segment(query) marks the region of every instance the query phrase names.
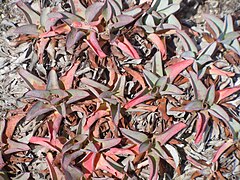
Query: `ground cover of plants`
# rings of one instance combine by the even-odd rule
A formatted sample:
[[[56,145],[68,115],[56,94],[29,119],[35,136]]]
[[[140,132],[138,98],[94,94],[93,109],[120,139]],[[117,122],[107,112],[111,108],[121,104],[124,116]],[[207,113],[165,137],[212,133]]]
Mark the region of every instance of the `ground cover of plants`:
[[[8,1],[8,5],[4,6],[5,1],[0,1],[1,22],[0,27],[0,72],[1,76],[0,103],[1,110],[0,133],[0,178],[5,179],[152,179],[238,179],[240,175],[240,146],[239,142],[240,132],[240,100],[239,96],[240,86],[240,44],[240,17],[237,11],[223,14],[198,13],[201,20],[188,16],[190,12],[197,13],[199,6],[204,4],[204,1],[158,0],[123,1],[113,0],[63,0],[53,0],[25,1],[21,0],[12,2]]]

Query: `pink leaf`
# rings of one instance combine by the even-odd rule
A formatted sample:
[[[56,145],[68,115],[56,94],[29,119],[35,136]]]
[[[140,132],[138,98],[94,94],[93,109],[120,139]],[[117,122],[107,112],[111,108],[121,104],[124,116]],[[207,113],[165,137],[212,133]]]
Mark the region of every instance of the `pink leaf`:
[[[216,97],[215,101],[218,102],[227,97],[240,90],[240,86],[235,86],[237,87],[227,88],[222,90],[218,90],[216,93]]]
[[[150,95],[145,95],[138,97],[138,96],[126,103],[124,106],[125,109],[128,109],[137,105],[141,103],[149,100],[154,99],[154,97]]]
[[[105,116],[109,115],[109,112],[105,110],[97,110],[92,116],[87,119],[87,122],[83,128],[85,132],[86,131],[99,119]]]
[[[187,125],[181,122],[178,123],[173,125],[162,133],[162,134],[156,136],[156,140],[160,142],[161,145],[163,145],[175,135],[180,131],[185,128],[187,127]]]
[[[71,88],[72,86],[73,81],[75,73],[80,63],[79,61],[78,61],[73,64],[73,65],[64,76],[63,75],[60,79],[64,85],[64,87],[66,90]]]
[[[48,148],[54,151],[60,152],[60,149],[58,149],[51,144],[49,139],[41,137],[34,137],[34,136],[30,138],[29,142],[31,143],[40,145]]]
[[[233,141],[234,140],[230,139],[222,145],[217,151],[214,156],[212,161],[213,163],[217,161],[222,154],[230,147],[233,145]]]
[[[174,82],[173,81],[179,74],[181,72],[189,66],[193,64],[194,61],[192,60],[183,60],[181,61],[176,63],[170,66],[169,66],[165,69],[167,74],[170,79],[170,82]]]
[[[85,168],[86,172],[84,172],[85,177],[88,178],[92,173],[95,169],[95,164],[94,162],[96,157],[96,153],[90,152],[84,159],[82,163],[82,166]]]
[[[132,57],[132,58],[139,59],[140,57],[137,52],[133,47],[130,42],[129,42],[125,36],[123,38],[123,43],[120,39],[116,39],[114,43],[112,44],[114,45],[121,49],[124,52]]]
[[[209,118],[210,117],[205,115],[207,114],[198,113],[198,119],[196,125],[196,132],[195,139],[195,143],[197,143],[197,144],[202,140],[203,134],[207,125]]]
[[[96,34],[95,32],[91,32],[89,38],[89,40],[85,40],[87,44],[91,47],[95,54],[97,55],[101,58],[105,58],[106,56],[106,55],[102,50],[97,39]]]
[[[152,41],[157,47],[161,53],[161,54],[163,58],[164,61],[167,57],[166,47],[165,46],[161,39],[160,39],[158,35],[154,34],[150,34],[149,36],[148,34],[148,40],[149,38],[151,42]]]
[[[195,160],[190,156],[187,155],[186,157],[189,162],[198,168],[203,169],[204,167],[204,166]]]
[[[112,148],[104,154],[106,154],[106,155],[110,154],[114,154],[118,155],[125,154],[134,155],[134,154],[130,149],[126,148]]]
[[[13,116],[10,117],[7,122],[5,133],[7,137],[11,139],[12,136],[15,130],[15,128],[18,122],[23,119],[26,115],[25,113],[21,114],[17,114]]]

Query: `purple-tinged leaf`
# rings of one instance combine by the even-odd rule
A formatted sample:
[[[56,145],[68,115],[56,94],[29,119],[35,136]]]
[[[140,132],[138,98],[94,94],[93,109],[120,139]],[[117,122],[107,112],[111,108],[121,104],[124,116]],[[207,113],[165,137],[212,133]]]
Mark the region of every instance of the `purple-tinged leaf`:
[[[158,135],[155,136],[156,140],[160,142],[161,146],[163,145],[175,135],[183,129],[187,127],[187,125],[181,122],[174,124],[162,133]]]
[[[80,63],[78,60],[77,62],[75,62],[71,68],[65,73],[67,74],[65,74],[61,77],[60,78],[60,79],[64,86],[64,89],[67,90],[71,88],[72,86],[73,81],[75,73]]]
[[[179,74],[181,72],[189,66],[193,64],[194,61],[192,60],[182,60],[182,61],[172,64],[174,65],[169,66],[166,68],[165,69],[165,70],[167,74],[170,79],[170,82],[173,82],[174,80]]]
[[[192,101],[185,106],[184,109],[185,111],[189,112],[198,111],[203,109],[203,102],[199,100],[194,100]]]
[[[42,102],[38,102],[34,104],[31,108],[27,114],[26,119],[26,121],[29,121],[36,117],[44,114],[54,110],[54,108],[49,104],[45,104]]]
[[[95,32],[91,32],[89,38],[89,40],[85,40],[85,42],[89,45],[96,55],[100,57],[101,58],[105,58],[107,56],[102,50],[97,39],[96,34]]]
[[[197,161],[192,158],[192,157],[187,155],[186,157],[188,161],[189,162],[193,165],[200,169],[203,169],[205,167]]]
[[[47,86],[47,90],[61,89],[60,88],[58,80],[58,77],[56,72],[55,69],[53,69],[49,72],[48,77]]]
[[[139,153],[144,153],[145,152],[150,148],[151,144],[149,140],[142,142],[139,147],[139,151],[138,149]]]
[[[127,129],[123,128],[120,128],[120,130],[124,136],[133,142],[139,145],[142,143],[147,141],[148,140],[148,136],[145,134],[140,132]]]
[[[149,176],[149,180],[153,180],[158,179],[158,168],[159,166],[156,159],[152,156],[150,155],[148,155],[149,168],[150,172]]]
[[[50,140],[48,138],[38,137],[33,136],[33,137],[30,138],[29,142],[35,144],[37,144],[52,150],[55,151],[60,152],[60,149],[59,149],[51,144]]]
[[[161,95],[172,94],[179,94],[177,95],[181,94],[185,93],[184,92],[176,86],[172,84],[170,84],[170,83],[166,85],[164,84],[166,81],[165,80],[167,79],[162,79],[163,81],[161,82],[164,82],[162,85],[165,85],[166,89],[163,90],[164,86],[162,87],[161,87],[160,91],[159,91]]]
[[[105,110],[96,110],[98,111],[94,112],[94,114],[90,116],[87,120],[87,122],[84,126],[83,128],[85,132],[86,131],[99,119],[104,117],[105,116],[109,115],[109,112]]]
[[[39,78],[33,75],[27,71],[21,68],[20,68],[18,72],[20,75],[24,80],[26,82],[30,89],[43,90],[47,89],[46,88],[46,84]]]
[[[228,88],[216,91],[216,95],[215,102],[217,102],[217,103],[227,97],[239,91],[240,90],[240,86],[234,86],[236,87]]]
[[[100,15],[103,8],[105,4],[104,2],[96,2],[92,4],[93,5],[88,6],[85,12],[85,20],[88,22],[92,22],[94,20]]]
[[[102,84],[90,79],[83,77],[82,79],[81,77],[81,82],[85,84],[98,89],[104,92],[104,91],[108,91],[110,88]]]
[[[230,147],[234,144],[232,139],[230,139],[222,145],[221,146],[217,151],[214,156],[212,161],[214,164],[217,160],[218,162],[219,157]]]
[[[228,120],[229,122],[230,118],[226,111],[220,106],[216,104],[213,104],[210,108],[209,110],[208,108],[209,113],[218,118],[222,120],[228,125]]]
[[[48,19],[45,23],[45,29],[47,32],[51,30],[51,27],[55,25],[57,22],[58,21],[64,17],[61,13],[57,12],[51,12],[47,14],[48,18]]]
[[[78,101],[87,97],[91,95],[87,92],[87,91],[79,89],[70,89],[66,91],[71,95],[71,96],[67,102],[67,104],[70,104],[74,102]]]
[[[196,129],[195,142],[197,144],[202,140],[203,134],[205,131],[209,118],[209,117],[208,113],[200,113],[202,112],[198,113],[198,117],[196,125]]]
[[[76,0],[71,0],[68,2],[70,2],[72,13],[77,15],[84,19],[85,19],[86,8],[85,8],[81,2],[82,1]]]
[[[205,102],[209,103],[207,104],[211,106],[212,105],[213,105],[215,98],[215,86],[213,83],[213,86],[212,84],[210,88],[208,88],[205,100],[203,101]]]
[[[134,98],[125,104],[124,107],[126,109],[128,109],[137,105],[143,102],[154,99],[154,97],[150,95],[144,95],[142,96],[138,96]]]
[[[46,90],[32,90],[28,92],[27,92],[24,97],[27,98],[37,99],[44,102],[50,102],[50,100],[48,99],[50,96],[50,92]]]
[[[197,74],[192,71],[189,72],[190,78],[190,82],[191,82],[195,97],[195,99],[200,100],[204,100],[206,98],[207,90],[205,86],[198,77]]]
[[[85,34],[84,32],[80,31],[79,31],[75,28],[71,28],[71,31],[67,34],[66,45],[67,49],[69,49],[82,38]]]
[[[101,149],[99,150],[101,151],[112,148],[113,147],[117,145],[121,142],[121,138],[112,138],[98,139],[94,138],[96,141],[101,143],[102,145]]]
[[[29,25],[24,25],[16,28],[14,32],[15,33],[20,34],[35,35],[37,36],[39,34],[38,30],[37,25],[33,24],[27,24]]]
[[[109,2],[108,0],[106,3],[106,8],[104,8],[102,14],[106,22],[107,22],[112,18],[113,14],[113,10],[110,3]]]
[[[181,40],[183,44],[185,52],[186,51],[190,51],[198,53],[196,52],[198,52],[197,48],[190,37],[183,31],[179,30],[178,30],[176,34],[177,34],[177,35]]]
[[[117,16],[117,22],[109,26],[114,28],[116,29],[127,25],[133,22],[135,19],[131,16],[120,14],[122,15]]]
[[[30,24],[34,24],[39,25],[40,23],[40,16],[28,6],[21,0],[17,2],[16,5],[22,10],[25,15],[27,19]]]
[[[7,150],[3,152],[5,153],[3,154],[9,154],[22,151],[26,151],[30,150],[30,147],[26,144],[14,141],[10,140],[12,139],[7,139],[8,144],[9,146]]]

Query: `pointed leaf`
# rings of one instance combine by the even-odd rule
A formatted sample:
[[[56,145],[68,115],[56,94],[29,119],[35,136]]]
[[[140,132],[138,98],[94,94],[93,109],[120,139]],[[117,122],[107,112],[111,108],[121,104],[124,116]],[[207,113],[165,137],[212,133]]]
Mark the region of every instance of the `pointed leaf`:
[[[126,109],[128,109],[137,105],[141,103],[149,100],[154,99],[154,97],[150,95],[142,95],[144,96],[136,97],[125,104],[124,107]]]
[[[200,100],[204,100],[206,98],[207,90],[205,86],[198,77],[197,74],[192,71],[189,72],[190,76],[190,81],[192,85],[195,97],[195,99]]]
[[[230,120],[229,116],[225,110],[220,106],[216,104],[213,104],[208,111],[214,116],[221,119],[222,120],[228,125],[228,121]]]
[[[101,143],[102,145],[101,149],[100,149],[101,151],[112,148],[113,147],[117,145],[121,142],[121,138],[111,138],[101,139],[97,139],[95,138],[96,141]]]
[[[69,49],[82,38],[85,34],[84,32],[80,31],[79,31],[75,28],[71,28],[71,31],[67,34],[66,45],[67,49]]]
[[[95,32],[91,32],[89,38],[89,40],[85,40],[85,43],[86,41],[88,45],[89,45],[96,55],[97,55],[101,58],[105,58],[107,56],[102,50],[97,39],[96,34]]]
[[[131,130],[123,128],[120,128],[121,131],[124,136],[133,142],[137,144],[140,144],[147,141],[148,140],[148,136],[143,133],[136,131]]]
[[[233,141],[234,140],[230,139],[222,145],[221,146],[217,151],[214,156],[212,161],[214,164],[217,160],[218,162],[219,157],[230,147],[233,145]]]
[[[3,154],[9,154],[22,151],[26,151],[30,150],[30,147],[26,144],[14,141],[10,139],[7,139],[8,144],[9,146],[7,150],[3,152],[5,153]]]
[[[58,79],[58,77],[56,72],[53,68],[49,73],[48,75],[47,88],[45,89],[50,90],[60,89]]]
[[[81,77],[81,82],[95,88],[99,89],[104,92],[104,91],[108,91],[109,89],[110,88],[106,86],[93,80],[83,77],[82,79]]]
[[[170,82],[174,82],[173,81],[179,74],[181,72],[189,66],[193,64],[194,61],[192,60],[185,60],[178,62],[172,65],[167,67],[166,69],[165,67],[165,70],[167,74],[170,79]]]
[[[104,2],[96,2],[92,4],[93,5],[88,6],[85,12],[85,20],[88,22],[90,22],[96,19],[97,17],[98,16],[99,16],[105,4]]]
[[[105,116],[109,115],[109,112],[105,110],[98,110],[92,115],[87,120],[87,122],[83,128],[84,128],[84,131],[86,131],[99,119],[104,117]]]
[[[197,144],[202,140],[203,134],[204,133],[209,119],[209,115],[205,114],[207,113],[200,113],[202,112],[198,113],[198,117],[196,125],[196,129],[195,142]]]
[[[195,101],[192,101],[185,106],[184,109],[185,111],[189,112],[198,111],[203,109],[203,102],[198,100],[193,100]]]
[[[181,122],[177,123],[173,125],[163,132],[162,134],[158,135],[155,136],[157,141],[159,141],[161,145],[163,145],[175,135],[183,129],[187,127],[187,125]]]
[[[145,80],[150,87],[153,88],[158,80],[159,79],[156,75],[151,72],[144,69],[143,68],[143,72]]]
[[[48,151],[46,158],[46,160],[50,174],[52,180],[58,180],[57,174],[53,166],[53,158],[51,153],[49,152]]]
[[[177,169],[180,163],[180,157],[179,159],[180,156],[177,150],[172,146],[168,144],[165,145],[166,148],[169,152],[173,158],[173,159],[175,163],[175,169]]]
[[[148,156],[149,170],[150,170],[149,179],[151,180],[158,179],[158,165],[156,160],[153,156],[149,155]]]
[[[208,103],[210,106],[213,105],[215,98],[215,86],[213,83],[213,86],[212,84],[210,88],[208,88],[206,96],[206,99],[204,101]]]
[[[70,93],[71,96],[67,102],[67,104],[70,104],[85,98],[91,95],[86,91],[78,89],[70,89],[66,92]]]
[[[165,46],[161,39],[160,39],[158,35],[154,34],[149,34],[147,38],[156,45],[159,50],[160,51],[163,58],[165,60],[167,57],[166,47]]]
[[[34,24],[39,25],[40,23],[40,16],[28,6],[21,0],[17,2],[16,5],[22,10],[25,15],[27,19],[30,24]]]
[[[120,14],[122,15],[117,16],[117,22],[109,26],[114,28],[117,29],[121,27],[125,26],[133,22],[135,19],[131,16]]]
[[[27,24],[29,25],[24,25],[16,28],[14,32],[15,33],[20,34],[35,35],[36,35],[37,37],[38,33],[37,25],[33,24]]]
[[[184,48],[185,51],[191,51],[196,53],[198,52],[197,48],[190,37],[183,31],[179,30],[177,31],[177,35],[182,41],[183,45],[185,45]]]
[[[215,102],[218,102],[227,97],[239,91],[240,90],[240,86],[234,86],[236,87],[228,88],[216,91],[216,97]]]
[[[85,19],[86,8],[85,8],[81,2],[82,1],[76,0],[71,0],[68,2],[70,2],[72,13],[77,15],[84,19]]]
[[[20,68],[18,72],[20,75],[31,89],[44,90],[46,89],[46,84],[39,78],[33,75],[27,71],[21,68]]]
[[[139,151],[138,149],[139,153],[143,153],[148,150],[151,145],[150,141],[148,140],[146,141],[141,143],[139,147]]]
[[[65,89],[67,90],[71,88],[72,86],[73,81],[75,73],[80,63],[79,61],[76,61],[73,65],[67,72],[64,76],[60,77],[60,81],[61,80],[63,84]]]
[[[26,121],[29,121],[36,117],[44,114],[54,110],[54,108],[49,104],[45,104],[42,102],[38,102],[34,104],[29,111],[26,117]]]

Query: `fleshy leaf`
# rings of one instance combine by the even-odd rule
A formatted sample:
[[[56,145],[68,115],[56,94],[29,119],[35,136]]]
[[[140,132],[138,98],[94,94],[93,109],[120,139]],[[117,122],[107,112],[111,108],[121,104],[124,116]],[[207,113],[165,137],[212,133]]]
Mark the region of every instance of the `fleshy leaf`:
[[[198,53],[196,52],[198,52],[197,48],[190,37],[183,31],[179,31],[181,30],[177,31],[177,33],[178,37],[182,40],[183,46],[185,51],[190,51]]]
[[[101,139],[97,139],[95,138],[96,141],[101,143],[102,145],[101,149],[100,149],[101,151],[112,148],[113,147],[117,145],[121,142],[121,138],[111,138]]]
[[[184,60],[179,62],[178,62],[172,65],[167,67],[166,69],[165,67],[165,70],[167,74],[170,79],[170,82],[174,82],[172,81],[177,77],[180,72],[181,72],[189,66],[193,64],[194,61],[192,60]]]
[[[148,140],[148,136],[143,133],[136,131],[131,130],[123,128],[120,128],[120,129],[124,136],[133,142],[137,144],[140,144],[147,141]]]
[[[228,125],[228,121],[230,120],[229,116],[225,110],[220,106],[216,104],[213,104],[208,110],[210,113],[211,114],[216,117],[221,119],[222,120]]]
[[[87,97],[90,95],[87,91],[79,89],[70,89],[66,92],[70,93],[71,96],[67,102],[67,104],[70,104],[74,102],[78,101]]]
[[[26,144],[14,141],[10,139],[7,140],[9,146],[7,150],[3,152],[6,154],[9,154],[22,151],[26,151],[30,150],[30,147]]]
[[[46,113],[54,110],[54,108],[49,104],[45,104],[42,102],[38,102],[34,104],[29,111],[26,117],[26,120],[29,121],[38,116],[42,115]]]
[[[71,88],[72,86],[73,81],[75,73],[80,63],[79,61],[78,61],[73,64],[73,65],[64,76],[60,77],[60,81],[61,80],[63,84],[65,89],[67,90]]]
[[[216,95],[215,102],[218,102],[227,97],[239,91],[240,90],[240,86],[234,86],[236,87],[228,88],[216,91]]]
[[[96,19],[97,17],[98,16],[99,16],[105,4],[106,3],[100,2],[96,2],[94,3],[88,7],[87,8],[85,12],[85,18],[87,22],[90,22]]]
[[[125,109],[128,109],[141,103],[149,100],[154,99],[154,97],[150,95],[144,95],[142,96],[138,96],[126,103],[124,106]]]
[[[33,24],[27,24],[29,25],[24,25],[16,28],[14,32],[14,33],[21,34],[36,35],[38,35],[38,32],[37,25]]]
[[[39,25],[40,23],[40,16],[28,6],[21,0],[16,3],[16,4],[24,13],[27,19],[30,24],[34,24]]]
[[[133,47],[130,42],[129,42],[125,36],[123,37],[123,41],[119,40],[121,39],[116,39],[114,43],[112,44],[114,45],[121,49],[124,52],[132,57],[132,58],[139,59],[140,57],[137,52]]]
[[[206,98],[207,90],[205,86],[198,77],[197,74],[192,71],[189,72],[190,76],[190,79],[193,89],[195,97],[195,99],[202,100],[204,100]]]
[[[101,58],[105,58],[106,56],[106,55],[102,50],[97,39],[96,34],[95,32],[91,32],[89,38],[89,40],[85,40],[85,43],[86,41],[88,45],[89,45],[96,55],[97,55]]]
[[[81,77],[81,82],[90,86],[101,90],[102,91],[108,91],[109,89],[110,88],[106,86],[93,80],[83,77],[82,79]]]
[[[152,88],[153,88],[159,78],[153,73],[144,69],[143,68],[144,77],[148,85]]]
[[[77,15],[80,16],[80,17],[85,19],[86,8],[85,8],[81,2],[82,1],[76,0],[71,0],[69,1],[71,5],[72,13]]]
[[[209,119],[209,115],[205,113],[200,113],[202,112],[198,113],[198,117],[196,125],[196,129],[195,142],[197,144],[202,140],[203,134],[205,130]]]
[[[71,28],[71,31],[68,33],[66,41],[66,45],[67,49],[71,48],[76,42],[77,44],[77,40],[78,41],[86,34],[82,32],[77,30],[76,28]]]
[[[216,162],[223,153],[225,151],[230,147],[233,145],[233,141],[234,140],[230,139],[222,145],[221,146],[217,151],[214,156],[212,161],[213,163]]]
[[[164,60],[167,58],[167,54],[165,45],[164,44],[161,39],[160,39],[158,35],[154,34],[150,34],[149,36],[148,34],[148,40],[149,38],[151,42],[152,41],[157,47],[161,53],[162,56]]]
[[[158,165],[157,161],[153,156],[149,155],[148,156],[149,168],[150,172],[149,177],[150,180],[157,179],[158,179]]]
[[[215,98],[215,85],[214,84],[209,88],[208,88],[206,96],[205,102],[207,102],[210,106],[213,105]]]
[[[46,84],[39,78],[33,75],[27,71],[21,68],[20,68],[18,72],[20,75],[31,89],[44,90],[46,89]]]
[[[158,135],[155,136],[157,141],[159,141],[161,145],[163,145],[175,135],[180,131],[185,128],[187,127],[187,125],[181,122],[180,122],[178,123],[177,123],[173,125],[163,132],[162,134]]]
[[[198,111],[203,109],[203,102],[198,100],[193,100],[195,101],[192,101],[185,106],[184,109],[185,111],[189,112]]]

